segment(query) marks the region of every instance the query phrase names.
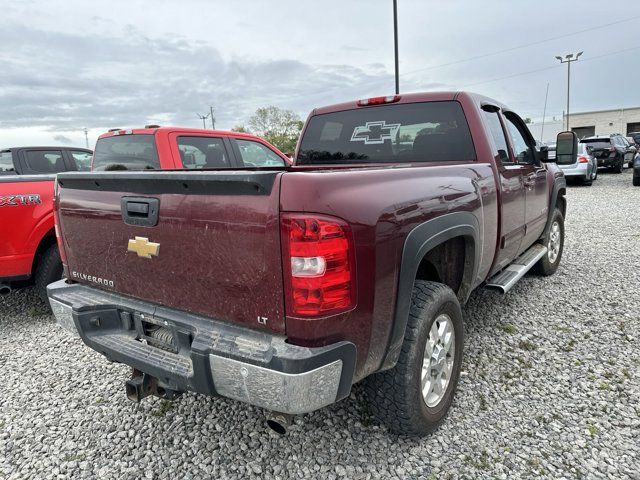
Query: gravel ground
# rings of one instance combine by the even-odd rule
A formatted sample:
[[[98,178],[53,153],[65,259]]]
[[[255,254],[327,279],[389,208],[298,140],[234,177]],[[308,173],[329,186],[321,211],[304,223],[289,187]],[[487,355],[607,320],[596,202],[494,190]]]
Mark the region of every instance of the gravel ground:
[[[153,398],[136,405],[125,399],[124,384],[129,369],[111,363],[66,335],[43,310],[32,289],[17,290],[0,302],[0,478],[350,478],[640,478],[640,319],[640,188],[632,188],[630,171],[622,175],[602,174],[593,187],[570,186],[568,194],[567,240],[560,270],[548,279],[525,277],[507,296],[477,290],[464,310],[466,321],[465,359],[458,393],[447,421],[435,434],[419,440],[391,435],[369,416],[359,387],[343,402],[298,419],[287,436],[281,437],[265,429],[263,411],[229,400],[187,394],[172,403]]]

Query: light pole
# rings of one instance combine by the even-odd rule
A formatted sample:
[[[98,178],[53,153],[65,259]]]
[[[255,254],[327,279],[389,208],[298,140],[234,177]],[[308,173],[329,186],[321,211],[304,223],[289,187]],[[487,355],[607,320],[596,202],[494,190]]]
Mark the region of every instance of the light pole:
[[[210,114],[205,115],[201,115],[197,113],[196,112],[197,117],[201,119],[203,123],[203,129],[206,129],[206,119],[209,118]]]
[[[566,130],[569,130],[569,117],[570,95],[570,67],[571,63],[577,61],[578,59],[583,53],[581,50],[580,52],[576,54],[574,59],[574,54],[567,54],[564,59],[560,56],[554,57],[562,63],[567,63],[568,68],[567,71],[567,99],[566,122]]]
[[[214,110],[212,106],[210,106],[210,115],[212,126],[212,130],[215,130],[215,123]]]
[[[399,68],[398,45],[398,33],[397,10],[397,0],[393,0],[393,5],[394,27],[394,38],[395,60],[395,91],[396,95],[399,94]]]

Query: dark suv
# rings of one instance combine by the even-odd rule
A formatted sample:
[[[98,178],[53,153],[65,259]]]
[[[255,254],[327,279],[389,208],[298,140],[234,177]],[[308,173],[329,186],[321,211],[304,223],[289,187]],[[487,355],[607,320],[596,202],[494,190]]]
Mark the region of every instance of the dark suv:
[[[635,146],[630,145],[626,138],[620,134],[612,134],[605,136],[595,136],[583,138],[580,142],[587,144],[592,150],[592,155],[597,159],[598,167],[606,167],[611,169],[617,173],[622,173],[623,169],[628,165],[632,165],[637,150]]]

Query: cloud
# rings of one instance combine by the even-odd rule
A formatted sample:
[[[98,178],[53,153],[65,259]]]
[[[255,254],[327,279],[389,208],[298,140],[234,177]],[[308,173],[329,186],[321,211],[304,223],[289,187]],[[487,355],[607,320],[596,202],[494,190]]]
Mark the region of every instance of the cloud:
[[[0,128],[36,126],[54,131],[136,126],[160,119],[165,123],[179,125],[199,125],[196,113],[208,113],[210,104],[215,106],[217,125],[223,128],[244,122],[258,107],[273,105],[294,110],[303,116],[315,106],[388,91],[393,87],[393,77],[377,65],[361,68],[348,65],[317,65],[286,59],[259,61],[240,58],[225,60],[215,48],[174,37],[149,38],[131,26],[110,34],[52,32],[14,23],[0,29],[0,44],[4,45],[0,58],[3,66],[0,70]]]
[[[57,142],[61,143],[62,144],[68,145],[73,143],[73,140],[66,136],[61,134],[53,135],[53,139]]]

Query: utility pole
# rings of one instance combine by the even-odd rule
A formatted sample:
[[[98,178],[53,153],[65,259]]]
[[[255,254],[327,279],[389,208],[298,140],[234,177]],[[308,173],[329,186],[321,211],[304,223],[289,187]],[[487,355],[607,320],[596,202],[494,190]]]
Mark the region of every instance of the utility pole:
[[[84,130],[86,146],[87,150],[89,148],[88,133],[88,129],[86,127],[82,130]]]
[[[542,123],[541,130],[540,143],[544,143],[544,136],[543,138],[546,113],[547,104],[549,88],[549,83],[547,83],[545,98],[543,113]]]
[[[210,117],[209,116],[210,114],[205,115],[201,115],[197,113],[196,112],[197,117],[201,119],[203,123],[203,129],[206,129],[206,119]]]
[[[398,33],[397,10],[397,0],[393,0],[393,6],[394,28],[394,37],[395,59],[395,91],[396,95],[399,94],[399,66],[398,43]]]
[[[567,63],[567,97],[566,120],[566,130],[570,129],[569,125],[570,95],[570,67],[571,63],[577,61],[579,57],[584,53],[581,51],[576,54],[574,59],[574,54],[567,54],[564,59],[560,56],[554,57],[562,63]]]
[[[210,114],[212,126],[212,130],[215,130],[215,123],[214,110],[212,106],[210,106]]]

